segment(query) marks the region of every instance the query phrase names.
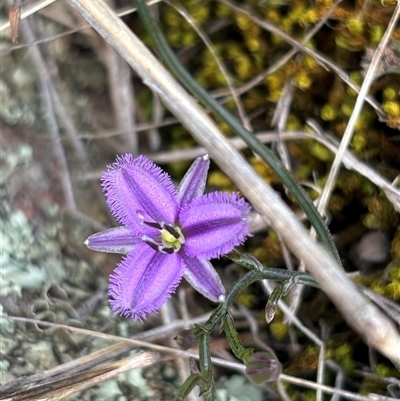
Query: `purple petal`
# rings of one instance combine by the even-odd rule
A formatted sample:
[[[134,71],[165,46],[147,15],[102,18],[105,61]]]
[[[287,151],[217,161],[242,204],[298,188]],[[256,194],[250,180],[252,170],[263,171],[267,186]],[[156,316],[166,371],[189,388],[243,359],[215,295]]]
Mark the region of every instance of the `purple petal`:
[[[250,235],[248,224],[248,215],[250,211],[250,205],[236,194],[228,195],[230,194],[219,192],[212,192],[197,199],[186,206],[180,213],[179,219],[182,227],[185,238],[184,250],[190,256],[208,259],[220,256],[231,251],[234,247],[243,243],[246,237]]]
[[[188,256],[183,252],[180,253],[185,264],[184,277],[189,283],[193,287],[199,292],[207,298],[215,302],[221,301],[225,293],[225,289],[223,286],[219,276],[209,261],[204,259],[195,258]]]
[[[195,160],[186,173],[181,182],[178,188],[178,196],[181,207],[182,207],[189,203],[193,200],[202,196],[206,185],[207,173],[209,168],[210,162],[208,155],[204,155],[195,159]]]
[[[92,235],[85,241],[85,245],[89,248],[93,250],[103,252],[114,253],[127,254],[131,252],[138,243],[142,242],[141,238],[136,235],[130,230],[124,227],[116,227]]]
[[[175,222],[178,209],[176,191],[170,176],[144,156],[140,156],[134,159],[129,153],[117,158],[117,162],[107,168],[110,170],[102,175],[102,185],[107,198],[107,203],[111,211],[118,220],[124,225],[144,235],[150,235],[155,234],[155,229],[149,227],[142,224],[143,220],[155,222],[165,222],[170,224]]]
[[[156,311],[162,306],[170,295],[175,290],[179,283],[183,274],[183,262],[178,253],[171,254],[167,254],[155,251],[145,243],[136,246],[135,250],[126,257],[117,267],[114,272],[110,277],[109,295],[111,298],[110,303],[112,308],[115,313],[119,313],[125,316],[130,316],[135,320],[145,318],[146,314]]]

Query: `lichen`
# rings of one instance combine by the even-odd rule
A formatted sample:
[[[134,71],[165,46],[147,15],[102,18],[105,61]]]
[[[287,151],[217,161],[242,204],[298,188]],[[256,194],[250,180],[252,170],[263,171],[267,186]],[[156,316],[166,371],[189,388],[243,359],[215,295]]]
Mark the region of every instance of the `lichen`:
[[[0,234],[2,246],[0,269],[1,279],[0,294],[4,296],[14,291],[21,295],[22,289],[27,288],[34,288],[42,284],[46,281],[47,277],[46,271],[41,267],[29,260],[29,254],[31,249],[35,243],[35,238],[31,227],[24,213],[20,209],[12,212],[7,216],[3,217]]]

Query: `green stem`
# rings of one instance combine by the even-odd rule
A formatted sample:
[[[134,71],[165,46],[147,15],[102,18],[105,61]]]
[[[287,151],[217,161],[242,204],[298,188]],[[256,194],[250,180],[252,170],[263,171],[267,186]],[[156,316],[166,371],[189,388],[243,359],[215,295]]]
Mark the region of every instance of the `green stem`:
[[[263,267],[261,270],[257,269],[250,270],[236,281],[226,295],[225,302],[219,305],[215,311],[211,315],[208,321],[203,325],[196,328],[194,334],[196,334],[202,331],[209,333],[216,327],[227,314],[233,303],[241,292],[247,287],[253,283],[260,280],[267,279],[283,282],[285,283],[294,277],[297,284],[304,284],[312,286],[316,288],[320,288],[319,284],[314,280],[310,274],[301,272],[294,272],[282,269]],[[228,257],[235,261],[229,254]]]
[[[213,401],[214,399],[213,394],[214,390],[212,372],[212,368],[210,350],[210,339],[209,332],[205,332],[198,334],[199,352],[199,361],[201,372],[200,391],[200,395],[203,395],[205,401]]]
[[[293,176],[275,156],[272,152],[268,149],[249,131],[245,129],[239,121],[235,118],[213,98],[208,93],[203,87],[196,82],[181,64],[172,51],[169,45],[161,31],[151,16],[147,6],[145,0],[134,0],[141,18],[145,26],[164,62],[168,65],[178,79],[186,88],[189,91],[218,117],[227,124],[234,133],[243,139],[245,143],[263,159],[276,173],[298,202],[314,228],[318,236],[325,246],[333,255],[340,267],[341,263],[339,255],[328,228],[311,200],[305,191],[297,182]]]
[[[201,382],[201,375],[199,374],[191,374],[179,388],[176,393],[174,399],[174,401],[182,401],[186,399],[189,394],[193,389],[193,388]]]
[[[242,343],[236,330],[233,319],[229,313],[223,318],[223,322],[222,324],[225,335],[234,354],[237,358],[241,360],[245,363],[247,362],[249,357],[253,354],[254,350],[251,348],[245,348]]]
[[[268,267],[264,266],[256,259],[252,255],[245,253],[240,253],[234,250],[224,256],[230,259],[234,262],[250,270],[255,270],[260,272],[260,279],[268,279],[283,282],[287,282],[288,280],[292,280],[296,281],[292,284],[303,284],[311,286],[316,288],[321,289],[321,287],[311,274],[305,272],[291,271],[283,269]]]

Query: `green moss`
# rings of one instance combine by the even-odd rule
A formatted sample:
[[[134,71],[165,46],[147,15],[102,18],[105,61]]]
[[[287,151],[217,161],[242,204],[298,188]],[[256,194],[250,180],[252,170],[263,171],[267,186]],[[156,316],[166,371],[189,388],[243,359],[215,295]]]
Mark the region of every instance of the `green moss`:
[[[383,92],[383,96],[384,100],[389,101],[393,100],[392,101],[396,99],[398,95],[398,89],[394,87],[390,86],[388,87],[386,87]]]
[[[365,149],[365,148],[367,144],[367,139],[364,133],[362,132],[358,132],[354,134],[351,142],[351,146],[356,152],[360,152]]]
[[[280,183],[280,179],[278,177],[274,172],[265,162],[260,159],[256,158],[252,158],[250,161],[251,164],[257,173],[263,177],[265,181],[269,184],[278,184]]]
[[[387,231],[393,228],[397,228],[399,220],[399,216],[394,209],[392,204],[386,197],[385,195],[380,195],[378,196],[373,196],[369,197],[364,200],[365,203],[368,208],[368,213],[364,216],[363,221],[365,226],[371,229],[379,229]]]
[[[253,294],[251,294],[250,290],[245,290],[244,292],[240,293],[237,299],[237,302],[247,307],[248,308],[252,308],[258,301],[258,297],[257,297]]]
[[[262,263],[266,265],[270,265],[282,260],[282,252],[281,247],[280,240],[278,236],[274,230],[268,229],[267,233],[261,245],[256,247],[251,250],[252,255],[258,259]]]
[[[322,119],[326,121],[330,121],[335,120],[335,119],[337,116],[337,108],[329,104],[325,104],[321,110],[321,111],[320,115]]]
[[[218,188],[219,190],[226,191],[230,192],[234,190],[235,188],[231,180],[223,173],[219,171],[214,171],[210,173],[209,173],[207,182],[209,186],[212,186]]]
[[[385,30],[384,29],[382,26],[383,25],[375,24],[371,26],[369,30],[370,34],[370,40],[371,44],[376,45],[380,42],[383,36]]]
[[[393,300],[396,301],[400,300],[400,281],[394,281],[388,284],[387,283],[384,293],[384,295]]]
[[[380,1],[382,5],[382,6],[387,7],[391,5],[395,5],[397,4],[397,0],[382,0]]]
[[[217,3],[216,8],[216,14],[218,17],[225,18],[233,15],[232,9],[229,7],[223,4],[219,3]]]
[[[360,393],[366,395],[367,395],[371,393],[379,393],[383,391],[386,391],[387,384],[386,384],[379,378],[375,376],[367,376],[363,381],[361,385]]]
[[[285,338],[288,334],[288,330],[287,326],[283,323],[278,321],[276,321],[276,314],[275,317],[273,321],[269,324],[269,326],[271,333],[276,339],[281,340]]]
[[[390,251],[394,261],[396,262],[394,263],[400,264],[400,228],[398,228],[395,234],[392,242],[391,251]]]
[[[374,274],[364,275],[360,275],[355,281],[363,285],[368,287],[377,293],[390,299],[396,302],[400,299],[400,265],[393,265],[385,269],[378,272]]]
[[[382,109],[392,117],[400,117],[400,102],[398,101],[385,101],[382,105]]]
[[[295,79],[295,83],[297,87],[303,90],[310,88],[313,82],[312,78],[311,78],[310,74],[304,71],[301,71],[297,73],[294,78]]]
[[[359,190],[362,186],[364,181],[367,181],[363,177],[358,174],[348,171],[343,170],[339,174],[336,185],[346,197],[352,197],[355,192]]]
[[[352,15],[345,21],[345,25],[346,27],[352,35],[360,35],[364,33],[365,25],[364,21],[361,19],[359,15]]]
[[[364,195],[366,195],[370,196],[374,194],[376,190],[376,187],[370,182],[366,180],[365,180],[363,184],[362,185],[361,189]]]
[[[354,102],[350,102],[346,101],[341,105],[341,110],[343,114],[345,117],[349,117],[352,115],[354,107]]]
[[[304,401],[315,401],[316,399],[316,392],[311,390],[305,390],[307,391],[302,391],[302,397]]]
[[[329,161],[333,160],[334,154],[333,156],[332,152],[323,145],[317,142],[314,142],[310,147],[310,151],[312,155],[316,157],[318,160],[325,161]]]
[[[347,374],[351,374],[354,369],[353,350],[352,346],[348,343],[337,343],[332,341],[328,345],[325,355],[327,359],[331,358],[338,362],[345,372]]]
[[[390,366],[386,364],[381,363],[376,365],[376,374],[383,377],[397,377],[399,372],[392,366]],[[382,380],[382,384],[384,383]]]

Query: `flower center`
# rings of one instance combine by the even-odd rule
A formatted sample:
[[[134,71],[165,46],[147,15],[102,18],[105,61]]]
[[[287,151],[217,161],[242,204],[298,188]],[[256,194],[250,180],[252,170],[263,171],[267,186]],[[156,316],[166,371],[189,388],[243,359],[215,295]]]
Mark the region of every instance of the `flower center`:
[[[161,235],[161,237],[164,248],[173,249],[174,252],[178,252],[181,248],[185,241],[181,228],[178,226],[166,226],[160,231]]]
[[[145,242],[155,250],[164,253],[172,254],[178,252],[181,248],[184,243],[185,243],[185,239],[182,230],[179,226],[167,224],[163,222],[159,223],[155,222],[143,221],[145,225],[158,229],[160,233],[161,237],[161,244],[155,239],[147,236],[143,236],[142,239]]]

